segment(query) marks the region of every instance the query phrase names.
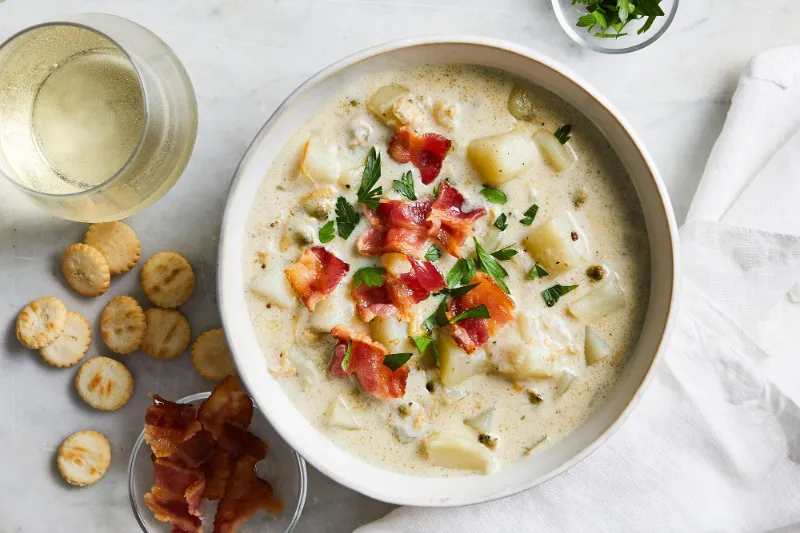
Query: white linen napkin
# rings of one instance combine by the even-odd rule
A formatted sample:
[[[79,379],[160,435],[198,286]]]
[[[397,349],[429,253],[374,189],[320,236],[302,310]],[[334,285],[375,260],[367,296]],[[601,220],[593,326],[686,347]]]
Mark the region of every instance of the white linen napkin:
[[[742,76],[726,124],[712,153],[686,222],[681,231],[683,273],[681,308],[670,345],[636,411],[604,446],[572,469],[534,489],[500,501],[459,508],[399,508],[382,519],[358,529],[357,533],[601,531],[759,531],[800,528],[800,407],[764,373],[769,354],[745,332],[748,321],[756,320],[783,298],[800,275],[800,214],[794,205],[800,200],[800,46],[767,52],[753,59]]]

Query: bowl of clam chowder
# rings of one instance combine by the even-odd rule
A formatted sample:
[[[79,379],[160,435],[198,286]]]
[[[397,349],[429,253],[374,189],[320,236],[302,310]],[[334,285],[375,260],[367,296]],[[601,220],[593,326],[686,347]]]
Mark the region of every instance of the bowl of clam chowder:
[[[219,296],[222,316],[239,372],[254,399],[275,428],[307,461],[340,483],[378,499],[399,504],[451,506],[497,499],[534,486],[576,464],[608,438],[633,408],[667,339],[675,310],[677,231],[665,189],[646,149],[620,115],[597,92],[556,62],[517,45],[481,38],[420,38],[382,45],[344,59],[314,76],[287,98],[261,130],[241,162],[227,200],[220,243]]]

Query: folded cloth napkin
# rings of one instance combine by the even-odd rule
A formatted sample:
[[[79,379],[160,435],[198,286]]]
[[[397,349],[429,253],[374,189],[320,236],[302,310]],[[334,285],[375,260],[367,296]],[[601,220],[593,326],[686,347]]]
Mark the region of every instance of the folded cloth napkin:
[[[657,365],[653,381],[630,418],[604,446],[569,471],[529,491],[495,502],[458,508],[399,508],[380,520],[358,529],[356,533],[575,531],[761,531],[800,528],[800,406],[768,378],[763,368],[770,356],[746,331],[746,321],[754,320],[781,299],[800,276],[800,215],[794,205],[800,198],[800,46],[768,52],[752,59],[742,77],[724,128],[710,158],[685,225],[681,229],[683,279],[679,315],[667,353]]]

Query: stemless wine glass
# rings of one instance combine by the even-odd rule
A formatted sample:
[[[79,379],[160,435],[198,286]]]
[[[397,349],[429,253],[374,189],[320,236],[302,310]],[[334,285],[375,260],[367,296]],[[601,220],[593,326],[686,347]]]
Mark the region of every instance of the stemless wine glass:
[[[173,186],[185,168],[193,148],[197,130],[197,110],[195,94],[185,69],[170,48],[150,31],[128,20],[105,14],[84,14],[31,27],[16,34],[0,46],[0,173],[46,211],[63,218],[91,222],[114,220],[129,216],[159,199]]]
[[[255,465],[258,475],[269,482],[285,506],[284,512],[273,518],[264,512],[260,512],[236,529],[240,533],[252,533],[269,531],[277,533],[282,532],[289,533],[293,531],[303,511],[307,489],[307,474],[305,461],[279,436],[254,404],[254,417],[249,430],[264,441],[268,447],[267,457]],[[169,524],[156,520],[152,512],[144,502],[144,495],[151,490],[154,480],[153,462],[150,447],[144,443],[144,432],[142,432],[133,446],[128,469],[128,483],[130,503],[135,517],[144,533],[168,533],[173,530]],[[215,502],[203,501],[201,511],[205,517],[203,526],[205,531],[212,531]],[[178,401],[178,403],[189,403],[197,407],[210,395],[209,391],[188,396]]]

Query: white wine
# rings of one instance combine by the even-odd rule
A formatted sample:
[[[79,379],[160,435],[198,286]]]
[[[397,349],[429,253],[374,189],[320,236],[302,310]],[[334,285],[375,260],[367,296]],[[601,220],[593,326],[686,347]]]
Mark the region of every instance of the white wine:
[[[41,186],[58,190],[67,186],[85,190],[103,183],[120,170],[133,153],[140,138],[144,121],[144,107],[141,87],[137,75],[130,62],[118,49],[102,48],[79,53],[56,65],[40,86],[34,99],[31,122],[32,132],[36,145],[53,172],[55,180],[62,180],[67,183],[40,183]]]

